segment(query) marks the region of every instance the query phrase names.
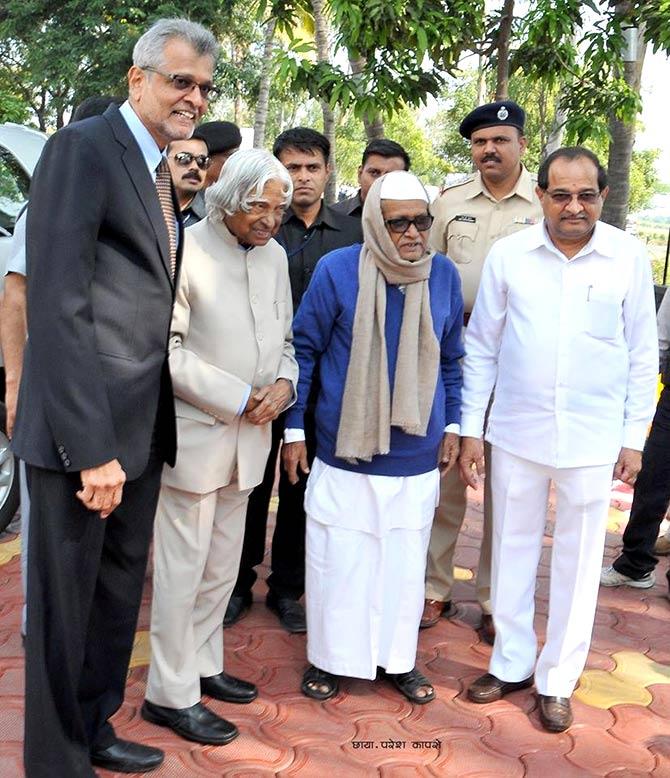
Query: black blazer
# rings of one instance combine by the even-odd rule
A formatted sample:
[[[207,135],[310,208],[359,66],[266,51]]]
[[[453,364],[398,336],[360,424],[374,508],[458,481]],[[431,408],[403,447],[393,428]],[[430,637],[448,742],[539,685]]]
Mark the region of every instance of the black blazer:
[[[111,105],[103,115],[78,122],[59,131],[48,140],[32,181],[27,222],[28,335],[13,444],[15,453],[30,464],[53,470],[78,471],[118,458],[130,481],[141,474],[148,461],[154,427],[166,462],[174,463],[176,440],[173,399],[166,356],[175,285],[170,276],[168,234],[154,183],[139,148],[117,107]]]

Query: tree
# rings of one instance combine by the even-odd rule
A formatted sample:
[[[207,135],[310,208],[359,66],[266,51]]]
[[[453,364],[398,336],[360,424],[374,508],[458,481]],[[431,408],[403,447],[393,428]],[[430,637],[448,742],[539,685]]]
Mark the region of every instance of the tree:
[[[635,117],[626,120],[619,117],[612,111],[609,124],[610,139],[608,158],[608,170],[610,193],[604,204],[601,219],[621,229],[625,229],[629,206],[630,185],[630,175],[636,126]],[[633,44],[634,51],[628,54],[620,69],[627,85],[639,95],[642,71],[646,48],[644,41],[644,27],[639,29],[629,28],[628,35]],[[616,2],[616,13],[624,17],[630,11],[628,2]]]
[[[323,132],[330,142],[331,152],[331,163],[332,169],[325,188],[324,196],[327,203],[332,203],[336,200],[337,189],[336,145],[335,122],[334,111],[326,100],[320,100],[323,117]],[[324,0],[311,0],[314,23],[314,34],[316,49],[317,61],[329,64],[330,60],[328,33],[328,25]]]
[[[336,48],[348,53],[349,61],[357,64],[353,73],[345,73],[339,65],[313,61],[307,57],[286,57],[280,65],[280,77],[291,79],[298,87],[305,88],[312,97],[327,100],[332,107],[352,108],[357,118],[366,118],[371,124],[380,115],[386,116],[405,105],[417,107],[423,104],[429,95],[437,95],[444,81],[444,76],[455,69],[461,54],[480,34],[484,16],[484,0],[423,0],[419,3],[396,0],[328,0],[336,35]]]
[[[265,143],[265,135],[268,115],[268,111],[273,70],[273,49],[276,22],[271,19],[266,21],[265,26],[263,49],[263,55],[261,65],[258,96],[255,114],[253,144],[254,148],[263,148]]]
[[[499,23],[497,37],[497,67],[496,100],[503,100],[508,98],[509,94],[508,90],[509,82],[509,53],[513,22],[514,20],[514,0],[504,0],[504,4],[502,10]]]
[[[132,47],[139,36],[153,20],[162,16],[186,16],[206,24],[217,33],[221,32],[229,12],[229,0],[186,0],[182,3],[139,0],[130,4],[112,0],[67,0],[57,3],[40,0],[5,0],[0,13],[0,82],[14,83],[16,92],[31,110],[41,130],[61,127],[72,107],[88,96],[107,93],[124,94],[126,89],[125,75],[131,62]]]

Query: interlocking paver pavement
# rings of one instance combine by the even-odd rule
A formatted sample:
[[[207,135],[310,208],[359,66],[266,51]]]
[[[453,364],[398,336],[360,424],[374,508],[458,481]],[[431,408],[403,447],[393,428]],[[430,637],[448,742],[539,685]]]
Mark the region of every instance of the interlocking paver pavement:
[[[455,617],[419,634],[418,665],[434,683],[438,700],[425,706],[411,705],[386,682],[342,679],[340,697],[321,703],[307,699],[298,690],[305,663],[305,636],[286,634],[264,605],[266,569],[262,569],[251,613],[225,633],[226,669],[259,685],[259,698],[246,707],[209,700],[213,710],[237,723],[241,737],[225,747],[204,747],[182,740],[169,731],[144,722],[139,715],[145,687],[149,647],[150,574],[147,581],[125,701],[114,722],[120,735],[164,748],[167,757],[155,778],[264,778],[371,778],[454,777],[499,778],[583,778],[589,776],[670,778],[670,612],[665,580],[668,559],[659,563],[656,586],[651,590],[601,589],[592,646],[582,689],[573,704],[575,723],[567,732],[552,736],[540,727],[533,690],[523,690],[486,707],[469,703],[464,695],[469,683],[486,670],[490,649],[476,633],[479,616],[472,579],[481,538],[481,506],[479,494],[472,494],[456,557],[459,571],[454,585]],[[22,774],[23,655],[19,633],[21,598],[16,522],[0,541],[0,778],[19,778]],[[607,562],[616,555],[630,505],[630,490],[618,486],[613,495],[605,557]],[[552,526],[548,522],[537,587],[536,626],[541,640],[545,630]],[[99,770],[100,778],[121,778]]]

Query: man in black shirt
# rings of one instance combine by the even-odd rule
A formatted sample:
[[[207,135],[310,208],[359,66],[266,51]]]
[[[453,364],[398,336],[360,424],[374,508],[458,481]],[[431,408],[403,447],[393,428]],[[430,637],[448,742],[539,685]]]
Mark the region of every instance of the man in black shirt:
[[[394,141],[387,139],[377,139],[368,143],[363,153],[361,165],[358,170],[359,191],[354,196],[333,205],[333,210],[356,218],[360,220],[362,215],[362,208],[368,191],[373,182],[383,174],[397,170],[410,170],[410,157],[402,146]]]
[[[323,255],[335,249],[363,241],[360,220],[337,212],[323,202],[322,197],[331,169],[329,164],[330,144],[325,136],[311,129],[297,127],[278,135],[272,151],[290,172],[294,187],[292,202],[276,238],[286,249],[295,314],[317,263]],[[279,502],[272,544],[271,571],[269,578],[266,605],[278,615],[282,626],[290,632],[304,632],[306,628],[304,609],[298,601],[304,592],[305,516],[303,505],[306,476],[295,487],[289,483],[285,471],[280,470]],[[235,623],[252,603],[251,589],[257,577],[253,568],[263,560],[268,509],[276,470],[277,455],[284,430],[284,414],[273,423],[273,439],[263,481],[251,494],[247,511],[244,543],[237,582],[224,621],[225,626]],[[305,420],[308,453],[311,463],[314,453],[313,414],[308,413]]]

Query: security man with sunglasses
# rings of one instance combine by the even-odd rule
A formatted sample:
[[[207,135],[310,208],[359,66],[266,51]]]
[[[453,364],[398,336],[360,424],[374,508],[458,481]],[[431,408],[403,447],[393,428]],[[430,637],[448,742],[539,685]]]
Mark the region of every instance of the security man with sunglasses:
[[[479,284],[485,257],[495,241],[540,221],[543,213],[535,191],[535,180],[520,160],[527,146],[524,134],[525,111],[513,101],[507,100],[479,106],[466,116],[459,127],[460,135],[469,140],[475,172],[464,181],[446,189],[430,208],[435,219],[431,232],[432,248],[450,257],[455,263],[461,277],[465,308],[464,325],[468,322]],[[453,469],[442,480],[440,502],[435,515],[428,556],[424,613],[420,627],[425,628],[435,625],[442,615],[448,616],[456,612],[450,598],[454,577],[454,551],[466,510],[466,489]],[[483,533],[477,576],[477,596],[482,612],[480,636],[491,645],[495,635],[491,611],[491,496],[487,485],[485,489]]]
[[[205,217],[206,213],[203,199],[195,197],[204,187],[207,170],[211,164],[206,143],[201,139],[192,138],[187,140],[174,141],[168,146],[167,157],[174,186],[181,213],[183,226],[187,227],[198,222]]]

